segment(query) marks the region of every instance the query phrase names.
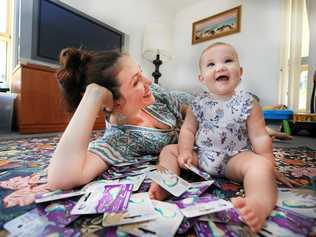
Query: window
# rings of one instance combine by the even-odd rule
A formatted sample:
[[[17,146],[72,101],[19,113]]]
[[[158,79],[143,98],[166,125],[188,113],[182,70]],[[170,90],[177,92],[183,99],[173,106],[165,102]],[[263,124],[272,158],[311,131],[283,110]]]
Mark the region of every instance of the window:
[[[283,20],[284,20],[283,27],[283,46],[281,54],[281,75],[279,87],[279,103],[285,104],[296,112],[307,112],[309,108],[308,103],[310,102],[308,97],[310,92],[308,90],[311,86],[311,82],[308,78],[308,73],[309,67],[308,63],[309,59],[310,37],[308,17],[306,5],[306,0],[290,0],[286,1],[283,1],[283,15],[284,13]]]
[[[0,82],[3,82],[8,81],[8,77],[11,66],[10,60],[11,58],[10,51],[11,53],[11,17],[12,1],[10,0],[0,0],[0,7],[1,5],[0,12]]]

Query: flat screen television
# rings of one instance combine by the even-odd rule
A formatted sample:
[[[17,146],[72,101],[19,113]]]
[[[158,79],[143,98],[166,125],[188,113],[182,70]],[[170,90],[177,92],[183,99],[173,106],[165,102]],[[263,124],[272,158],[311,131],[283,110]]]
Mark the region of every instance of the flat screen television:
[[[32,45],[32,59],[39,60],[51,63],[57,63],[59,54],[62,49],[68,47],[72,47],[95,51],[114,50],[122,51],[124,40],[124,33],[121,32],[108,25],[81,12],[59,1],[53,0],[34,0],[33,11],[33,22]]]

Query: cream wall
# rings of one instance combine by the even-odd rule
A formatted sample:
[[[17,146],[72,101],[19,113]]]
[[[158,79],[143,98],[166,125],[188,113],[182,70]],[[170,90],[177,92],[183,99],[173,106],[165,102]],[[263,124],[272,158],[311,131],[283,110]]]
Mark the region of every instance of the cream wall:
[[[281,1],[275,0],[267,0],[263,1],[259,0],[205,0],[197,3],[178,12],[175,17],[174,26],[174,35],[173,42],[175,50],[175,60],[171,63],[173,70],[168,72],[168,77],[164,77],[161,81],[162,84],[169,87],[188,90],[192,90],[192,88],[201,89],[200,85],[196,78],[198,71],[197,62],[201,51],[210,44],[217,41],[227,42],[233,44],[239,52],[241,64],[244,68],[244,74],[242,78],[242,87],[248,89],[258,95],[264,105],[277,103],[277,88],[279,76],[280,46]],[[242,4],[241,32],[220,38],[193,45],[191,44],[192,22],[205,18],[234,7]]]
[[[208,45],[218,40],[209,41],[193,45],[191,44],[192,22],[208,17],[236,6],[242,5],[241,33],[235,34],[217,39],[232,44],[239,50],[241,64],[245,67],[241,85],[257,94],[261,99],[263,104],[277,104],[277,87],[279,75],[279,69],[281,6],[281,0],[200,0],[190,6],[182,5],[182,10],[175,11],[173,7],[168,6],[168,1],[144,0],[61,0],[63,2],[127,34],[129,39],[128,46],[129,53],[142,65],[143,70],[149,77],[154,69],[153,64],[143,59],[141,54],[144,29],[146,24],[152,22],[160,22],[165,23],[173,34],[173,60],[162,65],[160,69],[162,73],[160,84],[167,87],[192,91],[201,90],[201,85],[195,80],[198,73],[197,62],[201,51]],[[33,18],[25,16],[22,34],[28,34],[25,42],[30,43],[31,22],[25,22]],[[32,14],[32,0],[22,1],[26,10],[23,14]],[[28,58],[30,53],[30,46],[21,44],[21,55]]]

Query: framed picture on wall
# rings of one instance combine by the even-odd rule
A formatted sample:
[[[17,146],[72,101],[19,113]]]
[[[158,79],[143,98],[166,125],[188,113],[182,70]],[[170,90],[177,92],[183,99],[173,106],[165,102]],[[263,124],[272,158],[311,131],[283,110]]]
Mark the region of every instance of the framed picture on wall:
[[[192,26],[192,44],[200,43],[201,42],[220,37],[240,32],[241,6],[236,7],[228,10],[198,21],[194,22]]]

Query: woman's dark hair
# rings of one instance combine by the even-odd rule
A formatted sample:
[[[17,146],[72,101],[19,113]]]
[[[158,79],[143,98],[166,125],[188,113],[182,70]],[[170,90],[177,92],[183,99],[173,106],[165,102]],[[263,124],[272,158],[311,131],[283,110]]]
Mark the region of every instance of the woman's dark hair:
[[[77,107],[78,106],[87,86],[92,83],[95,83],[106,88],[112,92],[114,100],[120,98],[119,89],[120,85],[116,77],[120,70],[120,66],[118,61],[124,54],[115,51],[103,52],[91,52],[74,48],[66,48],[61,51],[59,58],[61,66],[57,73],[57,77],[69,112],[74,112]]]

